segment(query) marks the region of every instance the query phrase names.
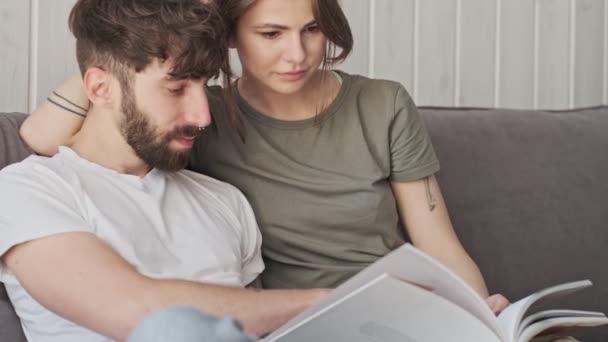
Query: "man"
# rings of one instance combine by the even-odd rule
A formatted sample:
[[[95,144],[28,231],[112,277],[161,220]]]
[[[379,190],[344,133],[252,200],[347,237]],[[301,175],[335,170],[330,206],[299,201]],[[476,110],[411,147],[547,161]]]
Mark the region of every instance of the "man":
[[[268,333],[321,297],[325,290],[275,290],[261,291],[242,289],[264,269],[260,253],[261,238],[250,206],[236,188],[208,177],[183,170],[195,137],[211,122],[204,86],[208,78],[223,70],[227,72],[227,42],[220,17],[210,5],[197,0],[78,0],[70,15],[70,27],[77,40],[77,55],[90,107],[82,129],[69,145],[52,158],[34,156],[0,171],[0,274],[29,341],[88,341],[125,340],[140,321],[151,312],[170,307],[190,307],[213,315],[235,317],[241,321],[246,332],[258,335]]]

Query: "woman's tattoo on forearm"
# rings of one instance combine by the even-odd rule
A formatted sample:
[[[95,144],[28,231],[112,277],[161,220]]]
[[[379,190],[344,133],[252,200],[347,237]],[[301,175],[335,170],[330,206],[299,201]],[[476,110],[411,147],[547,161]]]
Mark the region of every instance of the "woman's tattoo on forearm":
[[[428,176],[424,178],[424,182],[426,191],[427,202],[429,207],[429,210],[432,211],[435,209],[437,202],[433,195],[431,191],[430,180],[430,176]]]

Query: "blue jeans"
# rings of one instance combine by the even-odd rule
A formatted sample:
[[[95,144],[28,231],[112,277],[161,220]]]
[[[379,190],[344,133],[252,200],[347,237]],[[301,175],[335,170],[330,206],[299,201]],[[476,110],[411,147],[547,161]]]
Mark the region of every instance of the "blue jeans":
[[[212,342],[251,342],[256,340],[244,334],[239,322],[233,319],[225,318],[222,319],[206,315],[195,309],[184,307],[176,307],[159,310],[147,316],[141,321],[128,338],[127,342],[201,342],[205,341]]]

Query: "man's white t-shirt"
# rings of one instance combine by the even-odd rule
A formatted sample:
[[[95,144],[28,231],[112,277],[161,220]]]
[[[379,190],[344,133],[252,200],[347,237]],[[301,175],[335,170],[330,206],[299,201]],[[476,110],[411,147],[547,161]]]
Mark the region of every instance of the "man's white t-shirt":
[[[0,172],[0,256],[17,244],[61,233],[78,232],[90,232],[108,244],[142,274],[155,278],[169,278],[243,287],[255,279],[264,268],[260,250],[261,238],[252,209],[242,193],[231,185],[191,171],[165,172],[153,169],[144,177],[122,174],[83,159],[68,147],[60,147],[59,153],[51,158],[32,156],[22,162],[8,166]],[[25,334],[29,341],[109,341],[104,337],[63,319],[43,307],[30,296],[11,272],[0,262],[0,281],[5,283],[9,296],[21,321]]]

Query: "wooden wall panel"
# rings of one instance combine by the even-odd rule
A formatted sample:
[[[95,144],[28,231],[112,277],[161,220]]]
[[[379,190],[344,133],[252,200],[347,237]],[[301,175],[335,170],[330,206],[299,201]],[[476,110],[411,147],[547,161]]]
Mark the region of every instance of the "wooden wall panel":
[[[346,62],[338,67],[346,71],[378,78],[391,79],[404,84],[419,105],[560,109],[608,104],[608,0],[341,0],[356,39],[353,53]],[[67,17],[75,0],[2,0],[0,4],[0,99],[0,110],[28,111],[47,96],[51,89],[77,70],[74,53],[74,42],[67,26]],[[237,58],[232,58],[238,74],[240,67]]]
[[[497,2],[485,0],[465,0],[460,2],[460,8],[458,12],[459,34],[457,49],[459,63],[456,86],[455,105],[469,107],[494,107],[494,101],[496,72],[496,46]]]
[[[603,88],[604,92],[603,97],[603,104],[608,106],[608,0],[604,0],[604,14],[603,18],[604,22],[604,27],[603,32],[604,40],[603,47],[604,45],[603,54]]]
[[[343,69],[355,74],[369,75],[370,55],[370,33],[373,29],[370,25],[370,10],[375,1],[369,0],[364,1],[358,0],[342,0],[342,4],[345,14],[351,25],[352,33],[354,37],[354,45],[352,53],[348,59],[341,65],[337,68]]]
[[[415,100],[419,105],[454,106],[455,79],[456,13],[456,1],[434,0],[418,0],[417,4],[418,42],[416,51],[417,69],[416,82],[414,86]]]
[[[529,0],[499,0],[499,26],[498,44],[497,91],[495,102],[495,107],[526,108],[532,108],[534,104],[533,96],[534,74],[534,2]]]
[[[604,0],[575,0],[575,29],[574,54],[573,107],[583,107],[596,105],[603,102],[603,73],[598,71],[603,69],[603,46],[604,38],[602,33],[604,26]]]
[[[0,107],[0,111],[6,112],[15,111],[27,112],[28,106],[29,66],[29,42],[30,10],[29,1],[0,1],[0,8]]]
[[[375,48],[373,64],[373,76],[377,78],[394,80],[399,82],[405,86],[411,94],[414,89],[414,68],[416,68],[414,60],[416,24],[414,12],[415,10],[415,4],[414,0],[381,0],[376,2],[376,7],[374,13],[374,20],[375,26],[373,39]]]
[[[536,43],[535,66],[535,107],[543,109],[562,109],[570,107],[570,87],[572,66],[570,62],[571,29],[570,0],[552,0],[550,1],[536,1],[536,25],[535,29]]]
[[[60,83],[74,73],[78,72],[75,54],[75,46],[74,39],[68,27],[68,17],[71,9],[76,0],[55,0],[51,1],[39,0],[31,0],[38,2],[38,25],[37,30],[38,40],[38,45],[36,51],[32,51],[32,55],[34,59],[34,69],[37,74],[38,80],[37,84],[32,95],[36,100],[36,104],[44,100],[52,90]]]

